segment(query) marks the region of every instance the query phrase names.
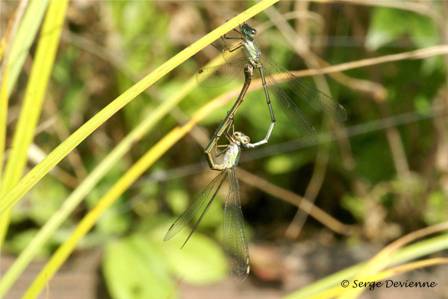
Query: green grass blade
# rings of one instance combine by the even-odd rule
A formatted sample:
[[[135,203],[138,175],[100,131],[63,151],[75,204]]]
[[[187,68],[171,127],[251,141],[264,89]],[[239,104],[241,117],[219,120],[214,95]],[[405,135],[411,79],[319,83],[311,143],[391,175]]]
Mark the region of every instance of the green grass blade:
[[[7,87],[8,97],[10,96],[29,51],[30,48],[36,36],[42,22],[49,0],[31,0],[29,3],[21,23],[13,40],[9,51],[8,52],[8,67],[7,65],[9,75]]]
[[[6,135],[7,125],[7,111],[8,105],[7,84],[9,76],[7,68],[5,69],[2,75],[3,80],[0,88],[0,185],[3,178],[2,174],[3,172],[3,165],[5,150]]]
[[[0,194],[4,194],[10,190],[20,179],[27,162],[27,154],[29,146],[33,139],[35,129],[40,116],[41,108],[55,59],[68,2],[67,0],[62,1],[52,1],[47,13],[40,36],[34,61],[24,97],[24,101],[13,139],[11,153],[6,165],[4,177],[0,189]],[[8,227],[9,221],[9,210],[2,215],[0,222],[0,249]],[[1,201],[2,203],[7,199],[2,197]]]

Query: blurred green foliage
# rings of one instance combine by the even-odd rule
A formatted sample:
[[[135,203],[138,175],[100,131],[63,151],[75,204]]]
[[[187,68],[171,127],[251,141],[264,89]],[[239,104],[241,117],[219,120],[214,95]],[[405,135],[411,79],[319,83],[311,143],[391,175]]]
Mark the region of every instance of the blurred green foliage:
[[[217,237],[220,231],[223,196],[219,196],[207,213],[195,235],[182,251],[176,242],[161,243],[167,225],[194,200],[195,196],[211,177],[197,175],[207,170],[198,141],[190,136],[174,147],[156,167],[103,216],[90,236],[90,246],[106,243],[102,266],[103,274],[111,296],[115,299],[138,298],[167,298],[176,294],[174,275],[188,282],[201,284],[218,281],[227,275],[228,267],[217,238],[206,237],[204,233]],[[111,99],[129,87],[134,81],[159,65],[185,46],[186,42],[174,40],[172,31],[178,26],[178,15],[188,8],[202,17],[197,27],[182,23],[178,30],[189,33],[192,41],[214,27],[214,22],[224,22],[226,18],[219,18],[221,9],[199,2],[182,2],[171,4],[160,1],[95,1],[83,7],[73,3],[67,26],[69,33],[90,41],[97,47],[89,50],[73,38],[67,37],[61,48],[53,76],[53,85],[49,93],[58,105],[58,117],[69,132],[74,130]],[[350,152],[342,153],[337,141],[328,144],[330,159],[318,204],[323,203],[325,211],[342,221],[362,227],[370,213],[368,199],[388,211],[383,223],[399,223],[404,232],[424,224],[432,224],[447,220],[446,165],[438,161],[438,153],[446,141],[441,137],[448,129],[436,123],[435,117],[424,120],[400,126],[384,126],[397,130],[409,176],[397,171],[397,158],[391,142],[380,125],[364,135],[350,137]],[[435,22],[426,16],[391,8],[356,8],[359,14],[321,19],[327,23],[322,29],[311,28],[313,41],[320,35],[330,37],[325,44],[311,45],[311,49],[332,64],[407,51],[438,44],[441,40],[440,31]],[[328,79],[333,96],[346,107],[350,119],[343,125],[348,127],[413,111],[418,116],[430,115],[446,81],[446,60],[436,57],[423,60],[407,60],[348,71],[347,76],[376,82],[387,90],[387,98],[379,101],[349,85]],[[218,51],[207,49],[127,107],[78,148],[78,152],[88,172],[152,109],[173,93]],[[241,166],[289,190],[303,195],[310,178],[319,146],[283,151],[282,144],[296,138],[297,132],[279,112],[279,120],[271,144],[280,144],[260,159],[247,159]],[[140,155],[176,124],[216,96],[241,85],[241,79],[230,80],[228,76],[214,77],[190,95],[172,114],[161,121],[157,130],[134,147],[129,155],[111,171],[50,244],[41,251],[43,255],[48,254],[66,232],[124,172]],[[23,250],[35,232],[63,202],[72,187],[63,184],[56,176],[46,179],[30,193],[27,203],[15,210],[13,227],[6,247],[14,254]],[[261,92],[253,92],[242,106],[237,119],[238,129],[258,140],[268,126],[266,107]],[[274,27],[259,36],[260,44],[272,60],[288,69],[300,69],[305,65]],[[247,212],[254,223],[263,223],[263,213],[282,216],[271,223],[264,223],[267,228],[287,225],[296,209],[292,207],[285,214],[256,205],[268,196],[242,185],[243,202],[250,201],[251,210]],[[47,152],[59,143],[60,137],[51,128],[38,135],[35,142]],[[226,108],[213,113],[202,123],[210,134],[225,115]],[[60,167],[78,183],[83,178],[75,176],[73,169],[80,166],[65,160]],[[318,7],[331,16],[333,5],[314,4],[311,9]],[[347,169],[343,164],[348,155],[353,159],[354,169]],[[267,15],[256,17],[252,24],[268,22]],[[410,214],[419,216],[412,225],[403,219]],[[332,37],[341,37],[346,44],[332,44]],[[403,201],[410,203],[409,211],[401,212]],[[239,0],[237,9],[243,9],[247,3]],[[283,5],[284,13],[293,8],[288,5]],[[49,109],[43,114],[48,118],[52,115]],[[254,229],[254,236],[263,239]],[[279,240],[284,235],[274,235]]]
[[[426,47],[434,45],[438,43],[440,39],[438,35],[437,28],[433,22],[426,17],[414,13],[396,9],[382,8],[375,8],[373,11],[370,23],[369,30],[367,34],[366,45],[370,50],[377,50],[404,37],[408,38],[418,47]]]

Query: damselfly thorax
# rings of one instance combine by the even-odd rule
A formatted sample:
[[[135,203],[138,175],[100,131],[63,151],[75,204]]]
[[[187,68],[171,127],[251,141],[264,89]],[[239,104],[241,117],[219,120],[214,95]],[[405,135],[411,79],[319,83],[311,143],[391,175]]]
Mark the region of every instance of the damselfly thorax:
[[[249,62],[251,64],[255,67],[253,68],[258,68],[260,65],[261,52],[259,49],[256,45],[254,41],[246,40],[245,39],[242,43],[245,55]]]

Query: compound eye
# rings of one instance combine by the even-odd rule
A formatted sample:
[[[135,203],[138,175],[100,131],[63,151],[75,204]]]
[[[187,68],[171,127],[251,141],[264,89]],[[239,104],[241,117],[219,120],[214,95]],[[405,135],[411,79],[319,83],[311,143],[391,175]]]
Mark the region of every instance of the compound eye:
[[[252,29],[251,32],[251,34],[255,35],[256,34],[256,30],[254,29]]]

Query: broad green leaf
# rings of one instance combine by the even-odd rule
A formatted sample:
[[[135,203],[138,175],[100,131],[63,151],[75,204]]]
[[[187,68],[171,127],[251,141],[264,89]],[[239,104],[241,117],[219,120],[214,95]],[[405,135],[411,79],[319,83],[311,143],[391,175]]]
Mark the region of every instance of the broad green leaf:
[[[108,245],[106,249],[102,267],[108,289],[113,299],[149,299],[172,298],[176,297],[174,285],[169,276],[168,270],[159,246],[148,240],[140,236],[133,236],[133,237],[115,242]]]
[[[163,250],[166,255],[166,258],[173,272],[177,274],[184,281],[194,284],[205,284],[215,282],[224,278],[228,271],[227,261],[223,251],[219,245],[202,234],[195,232],[184,248],[179,248],[189,232],[186,229],[173,239],[163,243]],[[164,231],[160,231],[159,233],[155,234],[155,238],[162,240]]]

